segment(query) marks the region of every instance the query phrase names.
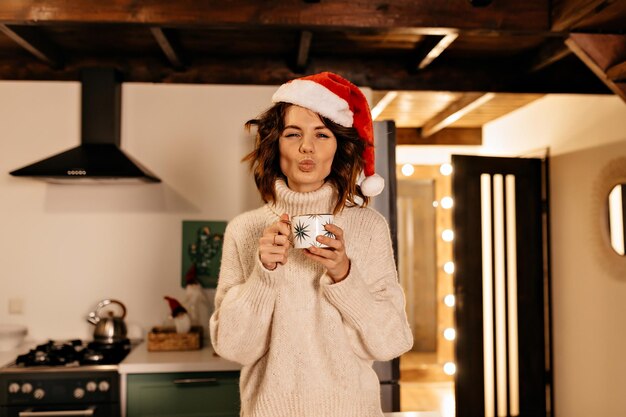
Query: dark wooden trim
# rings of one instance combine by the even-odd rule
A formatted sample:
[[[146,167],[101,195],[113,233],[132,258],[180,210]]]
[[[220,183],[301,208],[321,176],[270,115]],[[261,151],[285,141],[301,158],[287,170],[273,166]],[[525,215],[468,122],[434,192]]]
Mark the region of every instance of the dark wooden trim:
[[[515,77],[502,77],[510,71],[497,63],[456,62],[446,63],[442,60],[417,73],[408,71],[406,62],[376,58],[344,58],[338,57],[322,58],[311,56],[305,73],[310,74],[322,71],[330,71],[340,74],[360,86],[367,86],[376,90],[437,91],[435,90],[466,92],[483,91],[521,93],[553,93],[608,94],[609,90],[583,67],[585,74],[573,73],[576,77],[572,80],[572,74],[559,72],[543,77],[537,85],[530,81],[520,85]],[[66,62],[62,70],[52,70],[49,66],[28,58],[0,59],[0,79],[11,80],[43,80],[78,81],[80,68],[93,66],[118,68],[124,75],[124,80],[132,82],[215,84],[278,85],[303,75],[289,68],[287,60],[279,57],[266,57],[249,56],[216,60],[209,57],[196,57],[191,67],[178,72],[157,56],[146,56],[139,58],[122,57],[85,57]]]
[[[614,65],[610,67],[606,70],[606,75],[608,79],[614,82],[622,82],[626,81],[626,61]]]
[[[554,38],[546,41],[534,55],[529,66],[529,71],[534,72],[539,71],[548,66],[572,54],[572,51],[567,46],[562,38]]]
[[[312,31],[304,30],[300,32],[298,51],[296,55],[295,66],[296,72],[304,72],[306,68],[307,63],[309,59],[309,53],[312,41],[313,36]]]
[[[109,23],[142,24],[153,26],[176,27],[195,25],[240,25],[263,26],[269,25],[350,28],[381,28],[404,27],[475,29],[486,30],[516,30],[533,31],[549,29],[549,2],[542,0],[501,0],[489,7],[477,10],[468,1],[414,0],[400,0],[386,3],[375,0],[333,0],[312,4],[301,1],[274,1],[238,0],[215,2],[188,0],[155,0],[151,1],[131,0],[110,0],[95,7],[86,7],[83,0],[22,0],[0,2],[0,22],[33,24],[60,23]]]
[[[466,146],[477,146],[482,145],[482,128],[449,128],[441,130],[430,136],[424,138],[421,134],[421,129],[417,128],[396,128],[397,145],[443,145]]]
[[[544,283],[544,304],[546,307],[545,315],[546,325],[545,329],[546,347],[546,382],[549,386],[549,392],[546,397],[547,402],[546,406],[549,416],[556,416],[555,408],[554,377],[553,321],[552,294],[552,268],[551,245],[551,217],[550,202],[551,198],[550,181],[550,157],[549,152],[542,161],[542,188],[543,210],[542,209],[543,227]]]
[[[413,53],[411,69],[417,70],[425,68],[427,65],[422,66],[422,62],[425,60],[428,55],[436,46],[447,34],[438,34],[434,35],[423,35],[423,38],[417,44],[414,49]]]
[[[423,124],[421,133],[423,137],[427,137],[449,126],[460,119],[466,114],[486,103],[494,97],[494,93],[466,93],[435,116]]]
[[[159,27],[151,27],[150,31],[172,67],[177,70],[181,70],[186,66],[182,57],[182,49],[175,32],[172,30]]]
[[[565,42],[572,51],[611,91],[626,101],[626,83],[621,83],[615,82],[607,76],[606,72],[617,58],[616,54],[619,54],[626,44],[626,35],[579,34],[571,34]]]
[[[594,13],[594,11],[607,1],[605,0],[560,0],[554,1],[554,5],[552,15],[552,30],[557,31],[564,31],[572,29],[576,24],[586,17]]]
[[[0,31],[11,39],[38,59],[54,69],[58,69],[63,67],[63,61],[60,53],[56,47],[51,43],[41,34],[40,29],[36,27],[18,26],[7,25],[0,23]]]
[[[417,69],[421,70],[425,68],[429,65],[443,53],[456,39],[460,35],[457,33],[451,33],[441,36],[434,36],[432,42],[424,41],[428,46],[418,53],[418,60]]]
[[[610,67],[626,60],[626,34],[595,34],[573,33],[569,35],[567,40],[575,42],[579,47],[583,49],[588,56],[605,72]]]

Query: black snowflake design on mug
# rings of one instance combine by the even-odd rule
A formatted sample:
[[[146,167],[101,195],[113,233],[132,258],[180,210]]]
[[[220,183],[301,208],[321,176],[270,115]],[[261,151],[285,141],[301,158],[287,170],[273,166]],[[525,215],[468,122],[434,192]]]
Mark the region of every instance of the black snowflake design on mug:
[[[324,236],[329,237],[334,239],[335,237],[335,235],[329,231],[328,232],[325,228],[326,225],[333,224],[331,221],[328,221],[324,223],[323,226],[325,230]]]
[[[305,240],[310,237],[309,232],[310,234],[310,230],[308,229],[308,225],[301,222],[299,222],[294,226],[294,230],[295,238],[300,242]]]

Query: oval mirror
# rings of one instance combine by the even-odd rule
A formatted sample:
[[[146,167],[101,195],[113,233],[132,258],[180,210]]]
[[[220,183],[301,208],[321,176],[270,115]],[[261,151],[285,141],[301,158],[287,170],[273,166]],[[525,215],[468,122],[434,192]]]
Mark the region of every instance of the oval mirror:
[[[626,216],[624,210],[626,206],[626,184],[618,184],[614,186],[609,194],[608,200],[609,220],[609,230],[611,245],[614,250],[621,256],[625,256],[625,235],[626,233],[624,220]]]

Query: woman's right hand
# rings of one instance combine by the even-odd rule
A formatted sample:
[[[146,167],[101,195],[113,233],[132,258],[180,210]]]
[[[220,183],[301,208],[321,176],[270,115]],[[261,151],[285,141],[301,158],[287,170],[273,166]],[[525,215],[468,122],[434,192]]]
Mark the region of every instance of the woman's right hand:
[[[259,252],[260,260],[264,267],[269,270],[274,270],[279,264],[283,265],[287,262],[288,250],[291,244],[289,237],[291,230],[289,215],[285,213],[280,216],[280,220],[265,229],[262,236],[259,241]]]

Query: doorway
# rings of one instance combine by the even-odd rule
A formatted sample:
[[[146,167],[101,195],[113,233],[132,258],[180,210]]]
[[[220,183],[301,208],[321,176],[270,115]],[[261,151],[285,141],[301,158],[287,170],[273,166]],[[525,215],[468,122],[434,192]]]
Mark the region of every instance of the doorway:
[[[452,219],[451,178],[448,172],[442,173],[438,165],[410,165],[397,167],[398,189],[397,201],[398,219],[398,266],[400,281],[406,296],[406,307],[407,315],[415,340],[413,349],[400,357],[400,403],[402,411],[425,411],[436,412],[443,417],[453,417],[455,413],[454,388],[454,313],[452,245]]]
[[[444,417],[544,416],[552,414],[552,406],[549,249],[547,160],[520,158],[500,158],[452,155],[455,173],[451,182],[451,166],[398,166],[398,260],[400,281],[407,297],[407,315],[416,340],[413,350],[400,358],[401,410],[434,412]]]

